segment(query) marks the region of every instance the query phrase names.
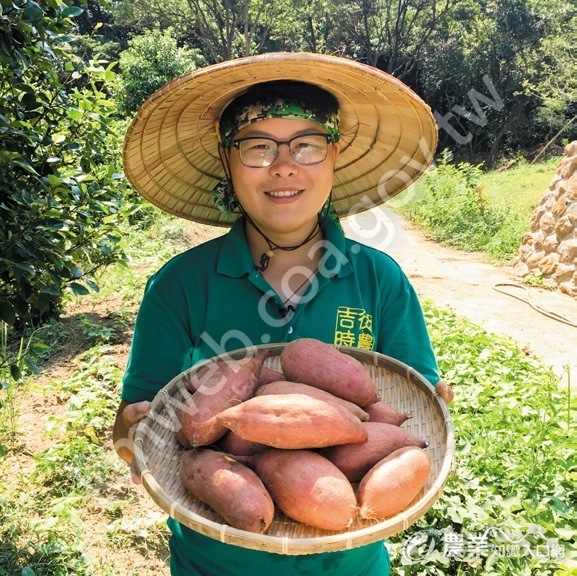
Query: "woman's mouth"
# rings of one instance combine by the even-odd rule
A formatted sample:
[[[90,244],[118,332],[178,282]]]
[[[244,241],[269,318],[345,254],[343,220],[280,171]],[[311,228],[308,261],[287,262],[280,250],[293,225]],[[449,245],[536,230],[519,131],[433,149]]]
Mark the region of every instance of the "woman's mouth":
[[[266,192],[267,195],[276,198],[282,198],[295,196],[301,192],[303,191],[301,190],[279,190],[275,191],[270,191]]]

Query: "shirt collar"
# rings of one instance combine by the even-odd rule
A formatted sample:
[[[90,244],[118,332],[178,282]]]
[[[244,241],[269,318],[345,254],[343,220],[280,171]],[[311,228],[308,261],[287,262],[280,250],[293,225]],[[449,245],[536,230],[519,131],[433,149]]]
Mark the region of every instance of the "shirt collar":
[[[225,236],[222,244],[217,266],[217,272],[224,275],[238,278],[248,274],[254,269],[254,263],[246,240],[245,231],[245,218],[241,215],[233,225],[229,232]]]
[[[245,219],[242,215],[233,225],[231,229],[224,237],[217,265],[217,272],[227,276],[240,278],[251,273],[254,269],[254,264],[245,236]],[[352,272],[346,239],[339,225],[328,216],[322,229],[325,235],[326,249],[324,268],[331,271],[331,276],[345,277]]]

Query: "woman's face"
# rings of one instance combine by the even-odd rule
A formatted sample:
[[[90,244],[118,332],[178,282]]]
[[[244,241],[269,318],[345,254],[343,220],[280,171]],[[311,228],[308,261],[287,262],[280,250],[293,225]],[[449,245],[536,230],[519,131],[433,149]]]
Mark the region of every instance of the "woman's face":
[[[232,180],[238,199],[245,210],[261,231],[271,238],[308,236],[315,223],[319,212],[327,199],[332,187],[335,162],[340,148],[338,143],[329,143],[327,157],[323,162],[309,166],[298,164],[293,158],[287,145],[279,146],[277,156],[269,166],[257,168],[247,167],[242,164],[239,151],[232,146],[228,153]],[[234,140],[250,136],[259,136],[271,138],[278,141],[287,141],[295,136],[313,133],[326,133],[318,124],[302,120],[272,118],[256,122],[244,128],[236,134]]]

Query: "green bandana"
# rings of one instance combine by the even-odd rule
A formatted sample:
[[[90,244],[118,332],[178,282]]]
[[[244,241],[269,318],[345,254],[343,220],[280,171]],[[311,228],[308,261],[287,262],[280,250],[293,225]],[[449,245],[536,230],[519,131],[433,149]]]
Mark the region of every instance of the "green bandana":
[[[339,121],[338,114],[328,114],[311,109],[298,100],[286,98],[258,101],[244,108],[229,122],[220,123],[217,127],[222,147],[229,148],[234,137],[240,130],[256,121],[272,118],[280,118],[302,120],[313,122],[324,128],[331,137],[333,142],[338,142],[340,134],[338,125]]]

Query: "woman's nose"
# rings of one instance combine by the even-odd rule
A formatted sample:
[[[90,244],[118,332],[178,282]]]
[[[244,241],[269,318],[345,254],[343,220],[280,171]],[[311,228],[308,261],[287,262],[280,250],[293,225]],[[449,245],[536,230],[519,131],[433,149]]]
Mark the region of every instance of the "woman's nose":
[[[276,157],[271,165],[271,170],[275,173],[284,176],[290,175],[294,173],[298,170],[298,165],[292,155],[288,144],[283,143],[278,146]]]

